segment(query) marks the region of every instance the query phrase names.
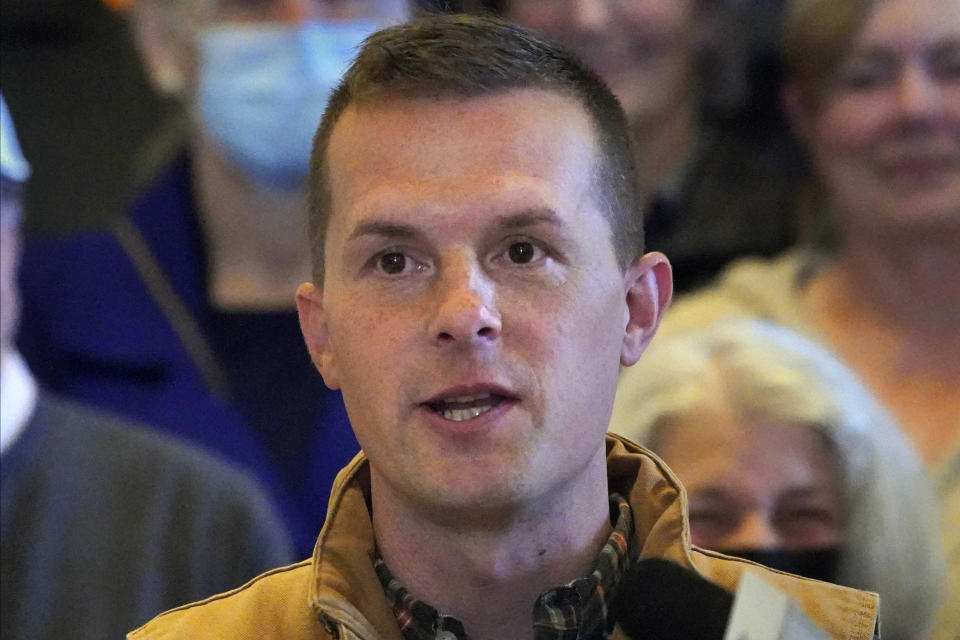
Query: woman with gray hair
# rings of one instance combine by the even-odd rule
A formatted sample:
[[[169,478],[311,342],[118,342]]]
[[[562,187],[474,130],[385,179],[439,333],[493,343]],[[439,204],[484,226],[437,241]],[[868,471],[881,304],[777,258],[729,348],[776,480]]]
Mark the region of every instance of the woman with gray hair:
[[[729,319],[653,345],[638,364],[631,386],[618,389],[616,415],[633,417],[617,424],[618,433],[649,445],[674,469],[687,489],[693,543],[750,559],[795,573],[880,593],[883,638],[920,638],[930,627],[942,588],[943,566],[938,539],[935,500],[923,467],[914,450],[887,413],[844,366],[822,348],[788,330],[758,321]]]

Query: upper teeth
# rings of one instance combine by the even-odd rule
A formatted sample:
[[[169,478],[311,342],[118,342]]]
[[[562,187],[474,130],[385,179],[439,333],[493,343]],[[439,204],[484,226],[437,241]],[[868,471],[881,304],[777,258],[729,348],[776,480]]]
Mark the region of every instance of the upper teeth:
[[[446,398],[430,406],[448,420],[460,422],[474,418],[492,409],[498,402],[492,393],[475,394]]]

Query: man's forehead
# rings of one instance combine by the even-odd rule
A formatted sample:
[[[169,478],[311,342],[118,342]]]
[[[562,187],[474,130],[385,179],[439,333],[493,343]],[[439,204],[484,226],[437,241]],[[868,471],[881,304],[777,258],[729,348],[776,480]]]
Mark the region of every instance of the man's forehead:
[[[444,145],[436,145],[438,138],[454,139],[459,136],[473,137],[475,141],[529,149],[537,142],[549,144],[560,140],[567,134],[579,135],[590,151],[598,149],[595,128],[587,111],[576,98],[554,90],[539,88],[517,88],[471,96],[450,95],[424,96],[401,94],[382,94],[353,102],[345,108],[332,129],[327,160],[333,166],[344,152],[364,153],[372,147],[357,147],[351,143],[365,137],[375,150],[381,147],[375,141],[388,133],[393,144],[400,138],[412,144],[429,141],[437,154],[445,152]],[[384,153],[403,152],[406,147],[397,148],[383,148]],[[505,133],[523,134],[523,140],[519,145],[516,137]],[[462,145],[452,143],[449,150],[462,149]]]
[[[332,131],[326,159],[334,210],[358,197],[358,191],[395,180],[435,182],[448,181],[462,184],[472,176],[479,182],[496,176],[556,180],[561,173],[567,180],[579,183],[593,175],[589,169],[597,155],[596,137],[588,114],[576,99],[554,91],[539,89],[517,89],[471,97],[426,97],[392,96],[350,105],[343,113]]]

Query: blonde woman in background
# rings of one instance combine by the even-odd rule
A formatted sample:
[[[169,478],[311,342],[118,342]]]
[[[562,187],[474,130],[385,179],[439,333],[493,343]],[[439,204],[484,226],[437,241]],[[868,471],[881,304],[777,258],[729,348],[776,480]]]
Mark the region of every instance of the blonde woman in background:
[[[936,483],[943,518],[941,528],[950,574],[950,593],[936,637],[955,639],[960,631],[960,330],[960,120],[960,0],[792,0],[788,7],[783,49],[788,73],[785,102],[796,131],[810,154],[823,196],[821,209],[836,226],[836,247],[830,251],[799,249],[771,261],[744,260],[730,266],[713,287],[678,303],[666,318],[658,339],[699,328],[724,315],[737,314],[768,319],[821,340],[862,379],[868,388],[889,408],[927,466]],[[620,385],[628,389],[641,382],[640,371],[625,372]],[[612,424],[620,429],[632,418],[615,412]]]
[[[676,472],[688,492],[691,534],[694,544],[750,559],[794,573],[880,593],[882,630],[884,639],[921,638],[930,628],[942,586],[943,568],[937,536],[935,500],[921,461],[889,416],[846,368],[820,347],[790,331],[765,323],[741,319],[719,322],[703,330],[656,343],[645,356],[632,386],[619,388],[615,411],[622,419],[615,431],[649,446]]]

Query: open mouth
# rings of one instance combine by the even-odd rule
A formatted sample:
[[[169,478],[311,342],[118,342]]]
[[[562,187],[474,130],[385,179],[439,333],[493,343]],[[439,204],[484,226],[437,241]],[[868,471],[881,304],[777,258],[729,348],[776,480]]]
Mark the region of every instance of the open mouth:
[[[505,400],[504,396],[493,393],[480,393],[482,394],[456,396],[425,403],[428,408],[449,421],[461,422],[475,418],[491,410]]]

